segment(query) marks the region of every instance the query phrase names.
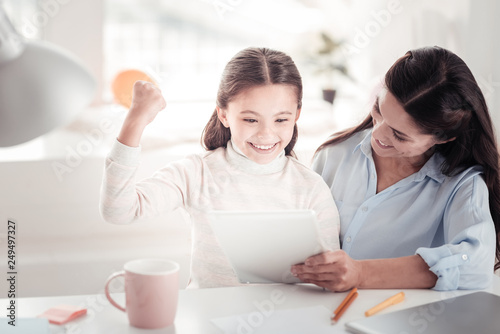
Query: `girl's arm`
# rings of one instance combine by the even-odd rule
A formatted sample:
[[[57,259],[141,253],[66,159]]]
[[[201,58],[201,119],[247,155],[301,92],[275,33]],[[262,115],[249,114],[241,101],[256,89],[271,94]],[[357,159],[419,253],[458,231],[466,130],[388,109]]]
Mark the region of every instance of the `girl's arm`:
[[[167,106],[159,88],[150,82],[142,81],[136,81],[133,87],[133,92],[132,103],[128,113],[123,124],[120,132],[117,138],[120,143],[132,147],[138,147],[144,130],[147,125],[152,122],[158,113]]]
[[[403,289],[414,288],[431,288],[436,284],[437,276],[429,270],[429,266],[425,262],[419,255],[388,259],[364,260],[354,260],[347,255],[343,250],[328,252],[311,257],[302,265],[297,265],[292,267],[292,273],[304,282],[315,284],[333,291],[345,291],[354,287],[361,288],[368,288],[372,289],[377,288]]]
[[[126,224],[141,218],[153,217],[186,205],[186,201],[200,193],[194,190],[187,192],[194,187],[187,185],[190,181],[200,185],[198,173],[201,168],[201,158],[193,157],[174,162],[157,171],[154,175],[136,183],[136,174],[140,161],[140,150],[139,145],[141,136],[145,128],[166,105],[159,89],[151,83],[139,81],[134,84],[132,105],[127,115],[120,133],[106,159],[100,199],[100,212],[105,221],[117,224]]]

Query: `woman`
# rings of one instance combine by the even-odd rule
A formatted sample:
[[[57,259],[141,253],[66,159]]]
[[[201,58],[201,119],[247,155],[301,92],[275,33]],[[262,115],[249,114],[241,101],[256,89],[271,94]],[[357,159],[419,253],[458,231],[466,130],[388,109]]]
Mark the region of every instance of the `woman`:
[[[291,271],[303,281],[316,284],[334,291],[343,291],[352,288],[433,288],[437,290],[480,289],[490,286],[496,258],[500,255],[497,237],[500,227],[499,156],[493,128],[484,97],[467,65],[456,54],[439,47],[426,47],[408,52],[391,67],[385,77],[385,82],[368,117],[358,126],[338,133],[318,148],[313,166],[330,187],[340,212],[342,250],[325,253],[309,258],[304,265],[294,266]]]

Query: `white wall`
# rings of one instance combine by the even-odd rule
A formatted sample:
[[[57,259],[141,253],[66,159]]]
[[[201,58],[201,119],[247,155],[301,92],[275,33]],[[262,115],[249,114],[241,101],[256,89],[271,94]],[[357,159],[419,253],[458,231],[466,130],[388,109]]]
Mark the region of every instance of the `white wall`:
[[[471,7],[470,14],[470,23],[466,33],[466,47],[464,59],[469,65],[481,87],[487,101],[497,133],[497,139],[500,139],[500,40],[498,37],[498,31],[500,31],[500,22],[498,18],[500,14],[500,3],[496,0],[484,0],[482,1],[475,1]]]
[[[103,0],[50,0],[48,1],[40,1],[40,7],[39,12],[43,12],[47,13],[49,18],[46,24],[40,27],[42,31],[41,35],[43,39],[62,47],[73,53],[85,63],[98,82],[97,92],[102,92],[103,60],[102,46],[103,40]],[[96,94],[96,103],[100,102],[100,94]]]

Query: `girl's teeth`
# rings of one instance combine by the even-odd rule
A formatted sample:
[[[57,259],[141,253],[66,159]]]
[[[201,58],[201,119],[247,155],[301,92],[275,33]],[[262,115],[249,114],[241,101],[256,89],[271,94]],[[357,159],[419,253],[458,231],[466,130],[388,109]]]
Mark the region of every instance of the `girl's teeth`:
[[[266,150],[267,150],[275,146],[275,144],[271,145],[258,145],[254,144],[252,145],[259,149]]]

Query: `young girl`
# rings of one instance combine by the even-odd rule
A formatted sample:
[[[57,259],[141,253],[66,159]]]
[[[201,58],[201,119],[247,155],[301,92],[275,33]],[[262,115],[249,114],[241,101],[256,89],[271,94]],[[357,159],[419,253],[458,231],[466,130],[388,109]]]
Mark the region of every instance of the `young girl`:
[[[338,212],[329,189],[320,176],[293,158],[293,148],[297,138],[296,122],[301,112],[302,84],[300,75],[292,59],[284,53],[264,48],[249,48],[240,52],[231,59],[224,70],[217,95],[216,108],[202,135],[203,143],[208,152],[202,155],[193,155],[171,164],[156,172],[151,178],[135,183],[134,175],[139,164],[140,139],[144,129],[166,105],[157,87],[147,82],[138,82],[134,85],[132,105],[116,141],[107,159],[101,195],[101,213],[105,220],[112,223],[122,224],[182,207],[189,212],[193,225],[193,239],[190,287],[205,288],[238,285],[238,280],[228,260],[219,246],[207,219],[207,212],[213,210],[268,210],[313,209],[318,217],[321,241],[326,247],[334,250],[339,248],[339,223]]]

